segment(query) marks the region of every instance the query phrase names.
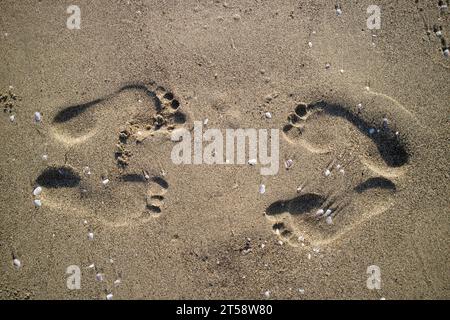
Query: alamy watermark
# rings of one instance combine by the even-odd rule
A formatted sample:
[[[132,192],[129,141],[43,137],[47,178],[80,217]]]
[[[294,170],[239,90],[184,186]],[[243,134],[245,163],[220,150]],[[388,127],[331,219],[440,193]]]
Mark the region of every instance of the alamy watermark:
[[[66,274],[69,274],[69,277],[67,278],[66,285],[69,290],[77,290],[81,289],[81,271],[79,266],[75,265],[69,265],[66,270]]]
[[[381,288],[381,270],[379,266],[375,265],[370,265],[372,266],[368,266],[366,272],[369,276],[366,282],[367,288],[370,290],[375,290],[373,289],[380,290]]]
[[[200,121],[194,121],[193,136],[190,131],[184,128],[177,129],[172,132],[171,140],[176,142],[171,153],[171,158],[174,164],[246,164],[255,165],[259,163],[261,166],[260,171],[261,175],[274,175],[278,173],[279,167],[279,129],[225,129],[224,133],[218,129],[208,129],[203,132],[203,123]],[[248,152],[248,159],[246,156]]]
[[[66,25],[68,29],[72,30],[81,28],[81,12],[80,8],[76,5],[71,5],[67,8],[66,12],[71,15],[67,18]]]
[[[375,5],[371,5],[367,7],[367,12],[370,16],[366,19],[367,28],[370,30],[376,29],[377,30],[381,29],[381,9],[379,6]]]

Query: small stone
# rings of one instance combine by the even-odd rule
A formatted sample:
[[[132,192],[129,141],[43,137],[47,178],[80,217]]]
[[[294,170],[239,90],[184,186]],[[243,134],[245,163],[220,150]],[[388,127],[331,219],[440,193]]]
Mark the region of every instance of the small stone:
[[[42,160],[47,161],[48,159],[48,155],[44,154],[43,156],[42,154]]]
[[[272,114],[270,112],[266,112],[265,115],[265,116],[267,119],[271,119],[272,118]]]
[[[102,183],[105,187],[110,181],[110,180],[106,178],[102,180]]]
[[[333,224],[333,221],[331,216],[328,216],[326,219],[326,223],[329,225]]]
[[[264,295],[267,299],[270,298],[271,292],[268,290],[264,292]]]
[[[309,49],[310,47],[311,49],[313,45],[312,42],[308,42]]]
[[[368,131],[368,132],[370,135],[374,134],[376,130],[374,128],[370,128]]]
[[[238,21],[242,18],[241,17],[239,14],[235,14],[234,13],[233,18],[235,21]]]
[[[37,207],[41,207],[42,205],[42,204],[41,200],[37,199],[33,200],[33,202],[36,208]]]
[[[450,52],[448,48],[443,51],[443,55],[447,58],[450,56]]]
[[[106,299],[108,300],[112,300],[113,299],[113,295],[114,294],[110,293],[106,295]]]
[[[14,122],[15,120],[15,115],[11,115],[9,118],[11,122]]]
[[[325,64],[325,69],[328,69],[332,66],[328,63]]]
[[[318,217],[323,215],[324,214],[324,210],[323,209],[319,209],[318,211],[317,209],[315,216]]]
[[[341,16],[342,14],[342,10],[340,8],[336,8],[336,14],[337,16]]]
[[[207,118],[203,121],[203,125],[205,125],[205,127],[208,123],[209,119]]]
[[[94,233],[92,232],[88,232],[88,238],[89,240],[93,240],[94,238]]]
[[[96,280],[100,282],[102,282],[104,279],[103,274],[99,273],[97,273],[96,276]]]
[[[114,285],[117,286],[121,284],[121,279],[119,278],[114,281]]]
[[[310,253],[309,252],[307,256],[308,260],[311,260],[311,256],[312,257]]]
[[[343,74],[344,73],[344,69],[340,69],[340,73]]]
[[[327,217],[330,215],[331,215],[332,211],[331,209],[328,209],[326,210],[324,215]]]
[[[331,175],[331,171],[328,169],[327,168],[324,172],[324,175],[327,177]]]
[[[304,294],[305,292],[305,290],[301,288],[298,289],[298,290],[300,294]]]

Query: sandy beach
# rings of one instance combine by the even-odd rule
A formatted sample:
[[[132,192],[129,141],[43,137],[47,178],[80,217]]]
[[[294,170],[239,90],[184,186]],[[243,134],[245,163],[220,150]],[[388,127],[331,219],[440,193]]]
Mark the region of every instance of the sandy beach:
[[[134,1],[110,0],[66,2],[1,0],[0,4],[0,143],[3,149],[0,159],[0,299],[450,299],[449,204],[450,76],[450,10],[446,1],[258,1],[242,0]],[[228,161],[226,148],[209,149],[205,132],[221,137],[241,129],[256,131],[258,154],[253,158],[250,146],[243,155],[244,162]],[[176,163],[173,155],[181,143],[193,147],[190,162]],[[264,164],[260,149],[268,144],[272,159]],[[272,165],[276,170],[265,175],[263,169]],[[265,144],[263,133],[271,133]],[[194,139],[204,134],[198,145]]]

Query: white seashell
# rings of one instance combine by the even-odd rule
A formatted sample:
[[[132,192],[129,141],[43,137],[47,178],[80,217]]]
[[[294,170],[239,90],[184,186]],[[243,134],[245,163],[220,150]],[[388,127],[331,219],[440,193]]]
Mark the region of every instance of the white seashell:
[[[86,165],[83,169],[83,173],[87,175],[91,175],[91,172],[89,167],[87,166]]]
[[[42,204],[41,200],[37,199],[33,200],[33,202],[36,208],[37,207],[41,207],[42,205]]]
[[[340,169],[339,171],[342,175],[343,173],[344,175],[345,171],[344,169]]]
[[[106,178],[107,179],[103,179],[102,182],[102,183],[105,187],[110,181],[110,180]]]
[[[98,273],[96,275],[96,280],[101,282],[102,281],[104,280],[103,275],[104,274]]]
[[[315,215],[317,217],[318,217],[324,214],[324,210],[323,209],[319,209],[319,211],[318,209]]]
[[[270,298],[270,292],[268,289],[265,293],[264,291],[264,295],[266,298]]]
[[[371,135],[375,133],[375,129],[374,128],[370,128],[368,131],[369,134]]]
[[[303,242],[304,241],[304,237],[303,236],[299,236],[298,239],[299,242]]]
[[[327,177],[331,175],[331,171],[328,169],[327,168],[324,172],[324,175]]]
[[[358,109],[362,109],[362,105],[360,102],[357,106]]]
[[[293,164],[293,160],[291,159],[289,159],[285,161],[285,165],[286,169],[287,169],[291,168]]]
[[[255,159],[249,159],[248,162],[249,165],[253,165],[252,166],[257,164],[257,160]]]
[[[340,69],[340,73],[343,74],[344,73],[344,69]]]
[[[332,66],[328,63],[326,63],[325,68],[328,69]]]
[[[309,252],[307,256],[308,260],[311,260],[311,256],[312,257],[310,253]]]
[[[270,112],[266,112],[265,115],[265,116],[267,119],[271,119],[272,118],[272,114]]]
[[[11,115],[9,118],[11,122],[14,122],[15,120],[15,115]]]
[[[282,242],[284,241],[279,240],[278,243],[281,247],[284,243]]]
[[[19,259],[15,258],[13,260],[13,264],[16,268],[20,268],[21,266],[21,261]]]
[[[42,160],[47,161],[48,159],[48,155],[44,154],[43,156],[42,154]]]
[[[87,269],[94,269],[95,268],[95,264],[92,264],[88,266]]]
[[[117,278],[114,282],[115,287],[116,286],[120,285],[121,281],[120,277],[118,280]]]
[[[342,166],[339,164],[337,164],[336,166],[336,170],[337,168],[339,170]]]
[[[326,223],[329,225],[333,224],[333,221],[331,216],[328,216],[326,219]]]
[[[437,37],[441,37],[442,35],[442,31],[441,30],[437,30],[439,31],[435,31],[437,32],[435,33]]]
[[[209,120],[208,119],[207,117],[203,122],[204,125],[206,126],[207,125]]]
[[[337,8],[336,11],[336,15],[338,16],[342,15],[342,10],[339,8]]]
[[[33,190],[33,195],[35,196],[39,196],[42,192],[42,187],[38,186]]]
[[[34,117],[35,122],[39,123],[40,122],[42,121],[42,116],[40,112],[35,112]]]
[[[300,294],[304,294],[305,292],[305,290],[301,288],[298,289],[298,290]]]
[[[266,245],[263,243],[262,245],[261,243],[261,248],[264,249]]]
[[[320,248],[316,247],[314,249],[313,247],[313,252],[318,253],[320,252]]]
[[[260,194],[264,194],[266,190],[266,188],[264,184],[261,184],[259,187],[259,192]]]
[[[299,193],[302,191],[302,187],[300,186],[298,186],[296,190],[298,194]]]
[[[113,295],[114,294],[110,293],[106,295],[106,299],[108,300],[112,300],[113,299]]]
[[[450,52],[448,48],[443,51],[443,55],[447,58],[449,57],[450,53]]]
[[[89,240],[93,240],[94,239],[94,235],[93,232],[89,232],[88,234],[88,238]]]
[[[324,215],[327,217],[332,213],[332,210],[331,209],[327,209]]]
[[[308,42],[309,49],[310,47],[311,49],[313,45],[312,42]]]

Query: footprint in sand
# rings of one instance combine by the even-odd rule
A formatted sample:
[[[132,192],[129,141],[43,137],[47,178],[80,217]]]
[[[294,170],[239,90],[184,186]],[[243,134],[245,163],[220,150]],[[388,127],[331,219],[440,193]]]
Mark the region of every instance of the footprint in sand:
[[[173,93],[153,83],[126,84],[113,93],[86,103],[73,105],[64,108],[54,116],[51,127],[51,136],[67,150],[65,165],[55,164],[45,169],[36,179],[35,184],[43,188],[42,194],[43,204],[86,217],[91,216],[106,224],[114,226],[125,226],[136,223],[143,223],[160,216],[164,209],[164,202],[169,186],[155,154],[161,149],[157,147],[169,141],[171,131],[187,122],[187,115],[180,110],[180,103]]]
[[[386,211],[392,204],[403,181],[402,177],[410,169],[412,155],[412,142],[417,132],[409,128],[419,128],[411,114],[393,99],[382,94],[369,91],[363,91],[358,100],[343,93],[348,91],[331,90],[319,98],[307,97],[311,103],[292,103],[292,110],[287,117],[287,122],[283,128],[283,135],[289,146],[298,150],[301,158],[301,171],[307,173],[315,172],[314,176],[302,176],[296,193],[274,202],[267,207],[265,216],[272,226],[274,232],[284,241],[296,246],[306,242],[316,245],[327,243],[339,238],[355,227],[374,216]]]

